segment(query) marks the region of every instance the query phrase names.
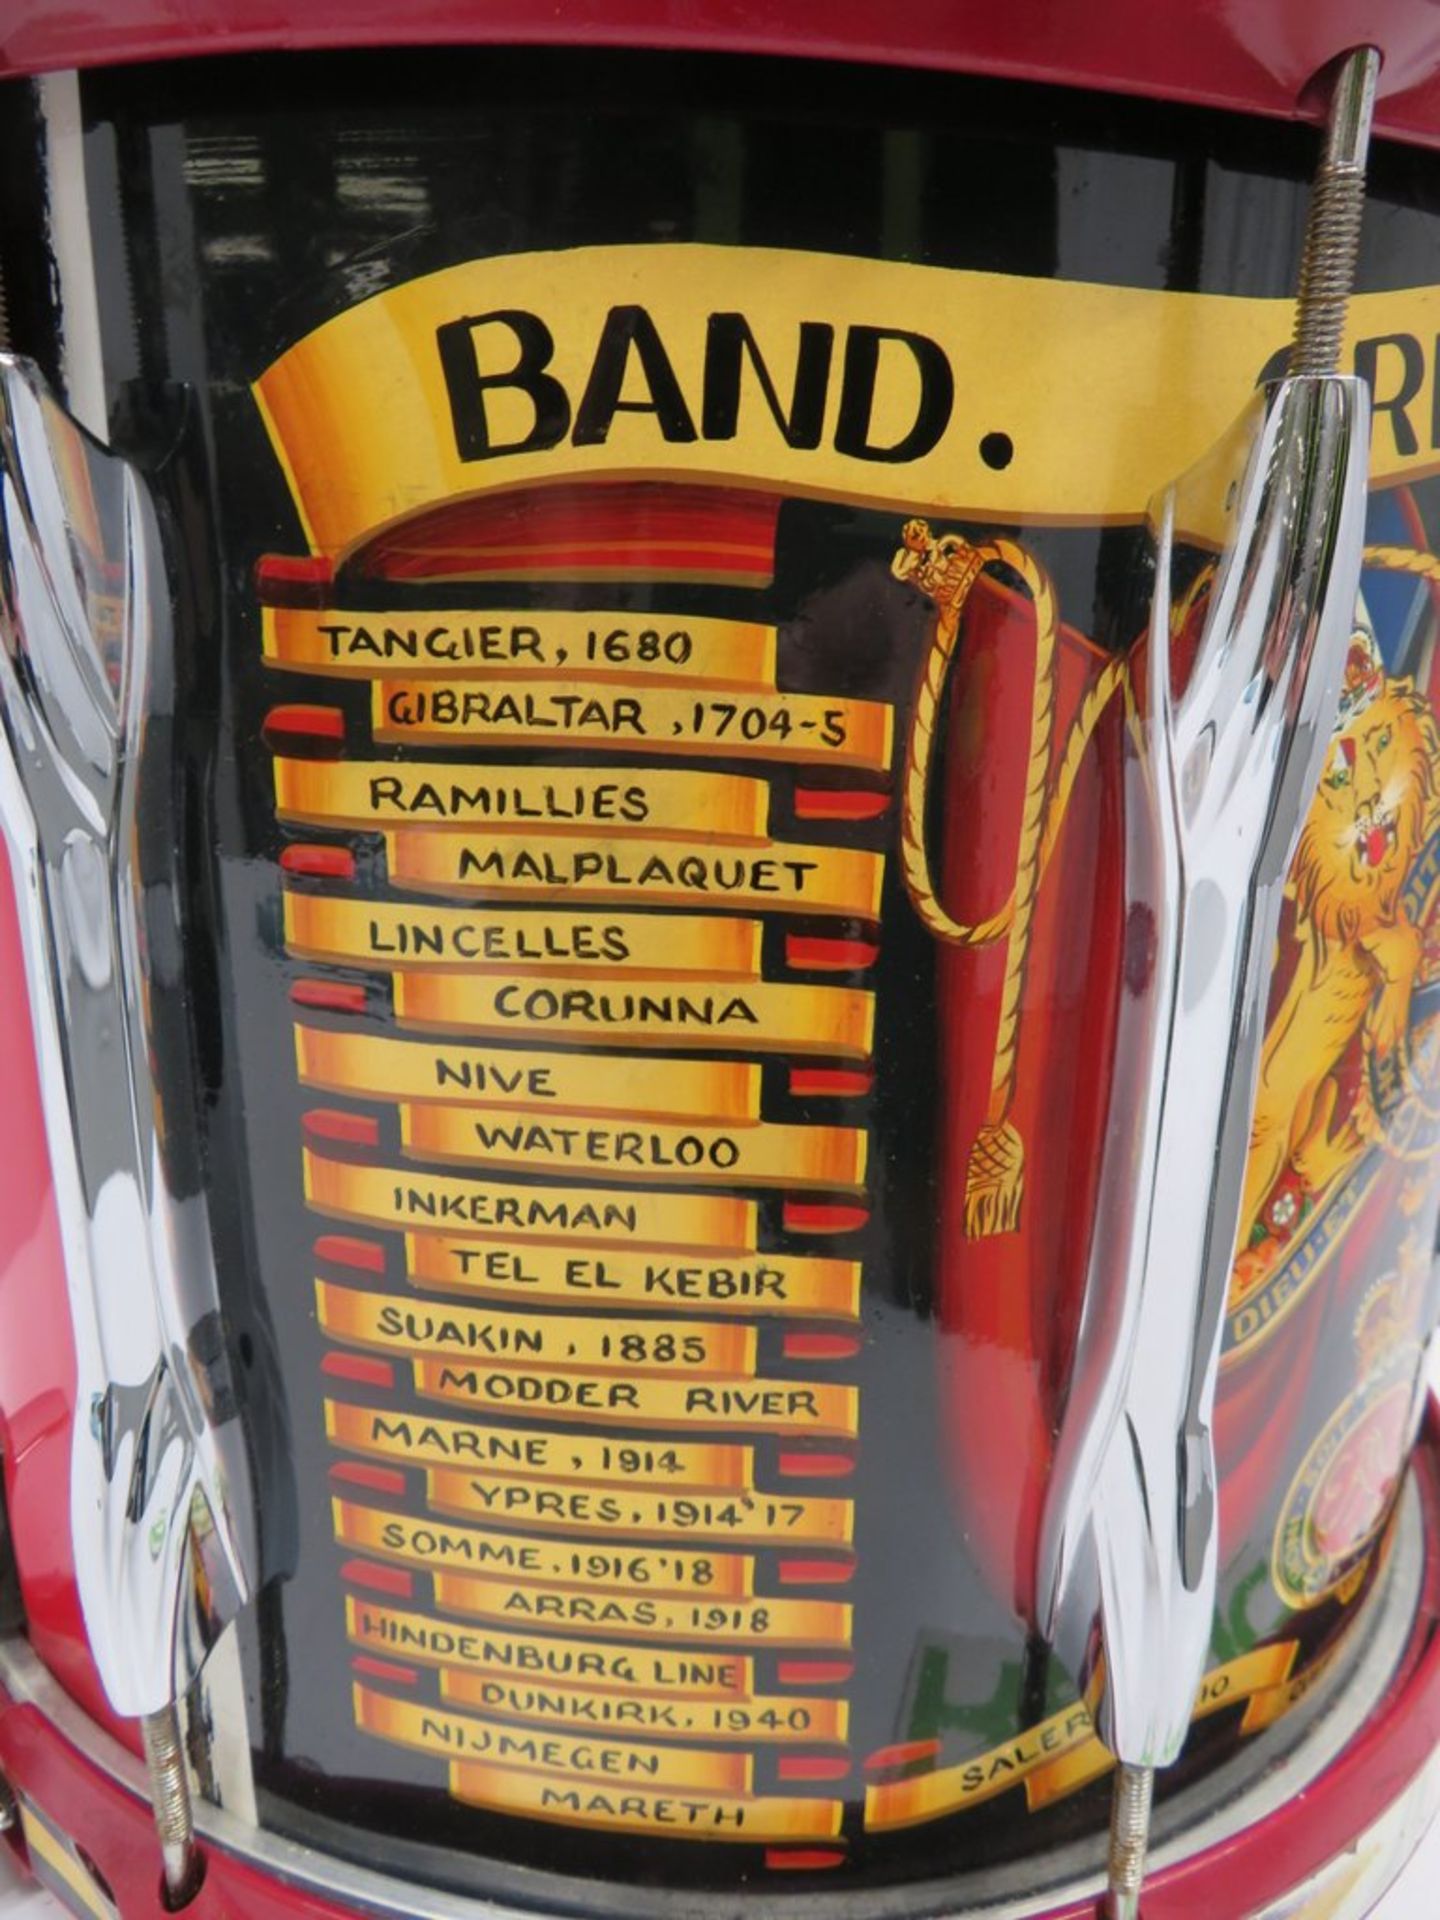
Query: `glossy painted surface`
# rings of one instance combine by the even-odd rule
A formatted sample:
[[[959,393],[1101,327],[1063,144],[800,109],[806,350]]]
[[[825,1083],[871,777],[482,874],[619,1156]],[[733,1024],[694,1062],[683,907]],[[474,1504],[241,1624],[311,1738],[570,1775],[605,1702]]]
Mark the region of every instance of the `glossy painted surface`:
[[[730,6],[707,0],[681,7],[668,0],[570,0],[540,13],[528,5],[488,5],[481,14],[462,0],[433,0],[398,11],[386,0],[318,6],[295,0],[123,0],[86,11],[41,0],[13,0],[0,24],[0,69],[21,74],[115,63],[261,51],[396,45],[499,44],[668,48],[691,53],[748,52],[938,68],[1159,97],[1284,118],[1300,113],[1305,85],[1325,65],[1358,44],[1378,45],[1384,58],[1380,134],[1426,145],[1440,143],[1440,31],[1425,0],[1274,0],[1266,6],[1219,0],[1162,10],[1138,0],[1077,9],[1030,0],[1008,7],[932,0],[895,12],[870,0]]]
[[[1359,1920],[1404,1863],[1415,1832],[1435,1798],[1434,1751],[1440,1736],[1440,1583],[1436,1573],[1440,1504],[1433,1414],[1416,1461],[1426,1563],[1421,1602],[1399,1668],[1363,1732],[1306,1792],[1289,1798],[1280,1811],[1182,1864],[1156,1873],[1146,1897],[1159,1920],[1214,1920],[1214,1915],[1245,1912],[1263,1920]],[[56,1832],[73,1836],[127,1920],[147,1920],[166,1911],[159,1899],[149,1810],[139,1793],[139,1766],[70,1705],[12,1670],[0,1693],[0,1768],[44,1813]],[[314,1857],[258,1868],[244,1857],[245,1838],[222,1820],[207,1835],[207,1877],[191,1910],[200,1920],[349,1920],[354,1913],[402,1909],[373,1884],[362,1906],[327,1897],[305,1882],[317,1869]],[[1098,1920],[1098,1902],[1090,1899],[1032,1915],[1032,1920]],[[1365,1905],[1345,1904],[1359,1881]],[[1313,1907],[1300,1890],[1317,1891]],[[1408,1908],[1394,1920],[1412,1920]]]
[[[168,590],[152,508],[135,475],[89,442],[26,366],[7,360],[0,371],[6,475],[3,523],[5,649],[0,654],[0,818],[16,878],[35,1042],[77,1351],[77,1399],[90,1416],[76,1427],[72,1475],[75,1552],[87,1633],[113,1707],[126,1717],[156,1713],[193,1682],[225,1619],[247,1598],[248,1466],[220,1323],[202,1183],[191,1151],[194,1066],[174,1038],[190,1016],[184,980],[168,967],[168,935],[179,914],[158,849],[171,845],[172,656]]]
[[[1036,1528],[1090,1254],[1117,994],[1149,949],[1120,892],[1123,730],[1144,622],[1144,502],[1233,416],[1286,330],[1311,140],[1226,120],[947,78],[807,69],[778,66],[521,55],[448,60],[449,105],[425,56],[281,63],[241,75],[222,63],[86,79],[86,185],[100,266],[100,326],[113,438],[153,490],[177,589],[176,864],[220,1282],[264,1495],[266,1591],[246,1628],[250,1731],[265,1824],[432,1885],[505,1888],[537,1868],[587,1873],[597,1903],[744,1888],[760,1901],[1022,1863],[1104,1823],[1103,1763],[1068,1675],[1034,1633]],[[1275,1009],[1344,988],[1331,1053],[1268,1051],[1276,1162],[1255,1175],[1220,1396],[1224,1562],[1208,1693],[1179,1780],[1205,1774],[1330,1660],[1346,1668],[1412,1431],[1436,1198],[1424,1165],[1431,1047],[1434,605],[1393,555],[1372,558],[1307,872],[1349,876],[1334,928],[1302,885],[1282,922]],[[1379,158],[1350,361],[1378,387],[1372,544],[1427,559],[1436,521],[1431,302],[1437,198],[1427,155],[1393,148]],[[942,915],[900,860],[897,822],[937,604],[904,571],[920,513],[954,542],[966,583],[922,814]],[[578,1750],[551,1708],[465,1675],[394,1615],[407,1610],[573,1680],[630,1706],[625,1732]],[[837,382],[815,432],[744,379],[738,314],[776,367],[783,337]],[[932,929],[997,916],[1029,838],[1036,879],[1006,1073],[997,1048],[1017,916],[982,943]],[[506,369],[472,357],[485,313],[529,353],[531,414],[486,412]],[[872,409],[882,329],[923,371],[929,423]],[[710,1273],[755,1257],[797,1262],[812,1298],[724,1299]],[[976,1207],[975,1141],[1003,1121],[1024,1142],[1024,1185]],[[677,1664],[767,1705],[677,1725]],[[382,656],[370,628],[471,627],[464,658]],[[576,1775],[598,1752],[672,1786],[582,1801]],[[664,858],[695,862],[662,905],[628,877],[646,820]],[[573,1271],[525,1208],[588,1193]],[[388,1075],[439,1047],[482,1108]],[[43,1569],[54,1540],[35,1524],[21,1456],[12,1475],[22,1568]],[[774,860],[797,846],[833,893],[774,904]],[[706,1270],[697,1296],[634,1291],[649,1253]],[[445,1741],[491,1740],[502,1716],[509,1768],[450,1773]],[[1183,670],[1211,579],[1198,546],[1173,649]],[[489,1455],[446,1485],[448,1419]],[[443,860],[499,817],[481,880]],[[51,315],[19,302],[16,345],[51,353]],[[731,1844],[672,1838],[678,1799]],[[517,313],[542,315],[556,355],[541,369]],[[638,1011],[664,991],[731,1020]],[[511,1212],[470,1213],[482,1179]]]
[[[1071,1610],[1071,1643],[1084,1647],[1097,1616],[1103,1639],[1102,1737],[1123,1765],[1168,1766],[1184,1746],[1210,1643],[1220,1542],[1214,1416],[1221,1339],[1246,1176],[1265,1021],[1286,883],[1326,762],[1353,628],[1367,506],[1371,414],[1364,382],[1329,375],[1292,377],[1268,394],[1221,443],[1219,477],[1203,462],[1152,508],[1155,575],[1142,678],[1131,699],[1125,766],[1125,926],[1146,926],[1153,949],[1148,970],[1127,972],[1121,997],[1090,1272],[1040,1549],[1040,1624],[1051,1638]],[[1183,531],[1218,489],[1229,504],[1224,549],[1183,686],[1172,680],[1172,633],[1184,626],[1193,601],[1193,563]]]
[[[114,1733],[123,1732],[105,1700],[85,1633],[75,1580],[70,1493],[70,1462],[75,1398],[73,1340],[34,1055],[18,1020],[6,1042],[6,1098],[0,1105],[0,1136],[6,1168],[6,1203],[0,1215],[0,1397],[7,1500],[11,1527],[23,1545],[17,1556],[30,1634],[36,1649],[79,1702]],[[19,1007],[28,997],[9,872],[0,893],[0,991],[7,1005]]]

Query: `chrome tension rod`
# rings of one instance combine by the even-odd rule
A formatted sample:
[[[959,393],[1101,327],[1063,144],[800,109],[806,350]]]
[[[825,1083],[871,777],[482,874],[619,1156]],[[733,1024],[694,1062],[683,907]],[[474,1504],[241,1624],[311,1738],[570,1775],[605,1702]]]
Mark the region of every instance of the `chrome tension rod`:
[[[1365,194],[1367,156],[1380,61],[1377,50],[1365,47],[1347,56],[1335,79],[1321,161],[1313,184],[1301,264],[1294,338],[1288,369],[1290,381],[1336,375],[1345,322],[1355,277]],[[1148,1847],[1156,1760],[1119,1753],[1112,1797],[1106,1911],[1109,1920],[1138,1920]],[[1232,1188],[1238,1202],[1253,1109],[1256,1052],[1244,1089],[1244,1128],[1227,1128],[1227,1146],[1241,1164],[1215,1176],[1216,1197]],[[1258,977],[1249,985],[1250,1003],[1236,1012],[1262,1023],[1269,984],[1267,968],[1263,982]],[[1358,580],[1357,564],[1355,585],[1340,600],[1344,582],[1330,583],[1347,633]],[[1222,1282],[1227,1291],[1238,1219],[1232,1207],[1223,1216],[1230,1223]],[[1297,837],[1316,782],[1307,784],[1299,809],[1283,825]],[[1207,1622],[1214,1609],[1214,1569],[1197,1596]],[[1201,1307],[1218,1332],[1224,1294]],[[1213,1402],[1217,1350],[1210,1362],[1205,1441],[1209,1449],[1208,1408]],[[1188,1680],[1192,1700],[1203,1675],[1203,1658]],[[1314,477],[1334,483],[1340,476],[1320,474]],[[1216,1216],[1212,1231],[1225,1224]],[[1368,451],[1368,434],[1360,448]]]
[[[1106,1910],[1111,1920],[1139,1920],[1155,1773],[1180,1755],[1209,1652],[1218,1565],[1218,1505],[1212,1415],[1283,886],[1328,753],[1358,593],[1366,506],[1370,407],[1364,384],[1336,371],[1357,258],[1378,54],[1362,48],[1340,63],[1308,219],[1290,371],[1261,392],[1215,450],[1150,506],[1155,580],[1147,643],[1134,665],[1134,718],[1125,743],[1125,906],[1154,927],[1154,966],[1122,993],[1098,1206],[1072,1379],[1042,1524],[1037,1586],[1041,1627],[1072,1671],[1097,1682],[1097,1728],[1116,1758]],[[1181,691],[1171,685],[1171,646],[1190,573],[1177,565],[1177,547],[1220,553],[1195,658]]]
[[[1365,47],[1347,56],[1336,75],[1321,161],[1313,184],[1300,271],[1294,339],[1288,370],[1291,381],[1337,374],[1344,326],[1355,277],[1366,186],[1366,165],[1380,61],[1377,50]],[[1107,1920],[1140,1920],[1140,1899],[1147,1855],[1156,1761],[1144,1755],[1137,1762],[1120,1753],[1112,1795],[1107,1898]],[[1258,1062],[1258,1050],[1244,1089],[1245,1128],[1229,1128],[1228,1148],[1241,1159],[1227,1181],[1217,1170],[1216,1193],[1231,1186],[1238,1202],[1254,1101],[1254,1067]],[[1330,583],[1347,636],[1358,579],[1358,564],[1354,586],[1340,598],[1344,583]],[[1250,1005],[1237,1012],[1263,1022],[1269,971],[1263,982],[1256,978]],[[1238,1217],[1229,1208],[1223,1283],[1227,1291]],[[1300,808],[1286,823],[1293,845],[1315,787],[1313,778],[1307,785]],[[1198,1595],[1207,1622],[1214,1609],[1214,1569]],[[1188,1678],[1192,1700],[1203,1674],[1203,1659]],[[1206,1409],[1214,1399],[1213,1361]],[[1222,1294],[1212,1315],[1218,1331]],[[1316,475],[1335,484],[1339,475]],[[1369,451],[1367,434],[1360,451]]]

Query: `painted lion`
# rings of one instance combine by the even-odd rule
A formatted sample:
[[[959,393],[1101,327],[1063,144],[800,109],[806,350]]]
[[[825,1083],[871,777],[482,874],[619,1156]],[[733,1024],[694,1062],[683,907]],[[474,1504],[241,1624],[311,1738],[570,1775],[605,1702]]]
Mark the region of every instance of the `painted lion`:
[[[1371,642],[1369,674],[1333,739],[1324,774],[1307,817],[1290,875],[1299,957],[1264,1039],[1243,1201],[1235,1280],[1241,1294],[1269,1268],[1298,1213],[1297,1193],[1318,1196],[1352,1165],[1366,1146],[1369,1100],[1362,1074],[1359,1092],[1343,1097],[1341,1067],[1357,1036],[1382,1061],[1403,1054],[1412,989],[1422,957],[1422,934],[1409,919],[1401,893],[1411,865],[1434,828],[1440,782],[1440,738],[1428,704],[1409,679],[1387,680]],[[1365,649],[1357,646],[1351,656],[1365,665]]]

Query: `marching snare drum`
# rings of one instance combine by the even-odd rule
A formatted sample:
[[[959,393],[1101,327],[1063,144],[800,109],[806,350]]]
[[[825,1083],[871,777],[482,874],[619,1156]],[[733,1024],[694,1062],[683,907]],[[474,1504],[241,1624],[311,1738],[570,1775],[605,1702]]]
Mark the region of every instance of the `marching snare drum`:
[[[1101,1896],[1117,1753],[1110,1910],[1129,1914],[1156,1765],[1146,1917],[1366,1913],[1414,1843],[1440,1789],[1440,1469],[1424,1415],[1440,1146],[1440,194],[1433,95],[1383,96],[1344,334],[1374,61],[1341,66],[1324,154],[1300,84],[1363,37],[1382,45],[1382,94],[1429,72],[1408,20],[1268,41],[1110,50],[899,23],[886,65],[856,24],[801,30],[615,21],[571,32],[481,27],[234,22],[234,47],[157,12],[81,48],[58,13],[14,30],[0,116],[6,161],[1,805],[13,884],[0,907],[7,1098],[0,1108],[0,1422],[6,1494],[0,1755],[15,1846],[75,1912],[288,1915],[1082,1916]]]

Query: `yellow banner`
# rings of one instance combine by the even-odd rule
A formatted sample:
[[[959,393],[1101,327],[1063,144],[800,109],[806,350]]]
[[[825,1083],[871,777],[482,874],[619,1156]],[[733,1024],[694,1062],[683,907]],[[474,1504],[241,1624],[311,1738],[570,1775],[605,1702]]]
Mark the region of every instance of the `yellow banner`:
[[[273,762],[277,817],[289,822],[375,830],[398,821],[413,826],[478,826],[489,832],[523,834],[661,835],[706,841],[762,841],[768,828],[769,782],[724,774],[634,770],[601,773],[583,769],[490,766],[471,761],[417,765],[389,762],[278,759]]]
[[[515,895],[540,901],[582,899],[600,903],[676,905],[830,915],[872,921],[878,918],[885,856],[853,848],[774,842],[761,851],[691,847],[658,839],[616,843],[600,838],[525,842],[451,830],[401,828],[386,834],[388,872],[391,883],[443,894]]]
[[[1271,1683],[1288,1672],[1300,1648],[1297,1641],[1258,1648],[1206,1674],[1197,1693],[1192,1718],[1196,1721],[1249,1698],[1249,1705],[1239,1731],[1244,1735],[1269,1722],[1252,1718],[1252,1711],[1262,1702],[1273,1702],[1291,1689]],[[1028,1808],[1031,1813],[1076,1792],[1111,1769],[1114,1758],[1098,1738],[1090,1738],[1029,1774],[1025,1781]]]
[[[1241,411],[1262,369],[1291,336],[1293,300],[1138,289],[785,250],[668,243],[580,248],[485,258],[431,273],[356,304],[291,347],[257,383],[256,395],[315,548],[339,555],[393,517],[484,490],[619,475],[721,481],[908,511],[923,507],[1002,521],[1138,520],[1153,494],[1204,455]],[[1403,408],[1378,412],[1371,467],[1378,481],[1419,477],[1437,464],[1431,436],[1440,289],[1429,287],[1357,295],[1350,304],[1342,371],[1355,365],[1356,342],[1391,343],[1378,376],[1393,393],[1405,365],[1393,335],[1410,335],[1421,376]],[[598,357],[617,355],[628,395],[647,393],[632,337],[642,319],[675,376],[682,409],[596,410],[591,381]],[[793,445],[754,378],[742,376],[745,328],[787,413],[801,388],[817,418],[802,445]],[[706,437],[706,380],[734,403],[722,437]],[[980,449],[999,430],[1024,454],[994,471]]]
[[[409,1466],[442,1464],[501,1477],[514,1476],[530,1482],[569,1481],[607,1485],[613,1480],[664,1488],[676,1486],[744,1491],[752,1484],[752,1455],[748,1448],[688,1443],[660,1446],[501,1427],[363,1407],[327,1399],[324,1410],[327,1436],[336,1447]],[[468,1510],[484,1510],[484,1501]]]
[[[748,1122],[759,1118],[762,1069],[752,1063],[610,1055],[598,1060],[584,1055],[508,1048],[481,1048],[296,1026],[298,1073],[303,1085],[378,1098],[463,1101],[471,1105],[681,1119],[692,1117]]]
[[[609,1320],[600,1316],[539,1315],[420,1303],[316,1281],[319,1324],[327,1334],[345,1343],[408,1355],[439,1354],[459,1361],[471,1358],[541,1370],[587,1368],[603,1373],[675,1375],[679,1373],[747,1377],[754,1374],[758,1338],[752,1328],[691,1322]]]
[[[372,692],[372,730],[376,741],[413,746],[484,740],[506,747],[576,748],[651,754],[779,761],[795,765],[883,771],[890,766],[894,717],[888,704],[829,695],[773,693],[695,695],[688,692],[640,687],[625,693],[583,684],[562,691],[522,681],[496,688],[407,680],[377,681]]]
[[[795,1187],[863,1192],[868,1138],[863,1130],[822,1125],[800,1126],[766,1123],[728,1129],[697,1124],[629,1126],[596,1120],[566,1122],[545,1116],[522,1119],[447,1105],[402,1106],[401,1135],[405,1151],[415,1157],[542,1172],[571,1171],[690,1186]]]
[[[494,1766],[459,1762],[451,1765],[451,1795],[468,1804],[536,1819],[624,1832],[670,1834],[695,1839],[744,1843],[832,1837],[840,1832],[843,1802],[780,1797],[732,1798],[640,1790],[628,1783],[598,1787],[590,1783],[556,1782]]]
[[[357,1682],[353,1690],[355,1721],[363,1730],[405,1746],[453,1759],[482,1760],[504,1771],[644,1783],[652,1786],[747,1794],[752,1784],[753,1765],[748,1756],[609,1739],[537,1732],[422,1705],[379,1693]]]
[[[1288,1672],[1299,1650],[1297,1641],[1259,1647],[1205,1674],[1197,1691],[1192,1718],[1197,1721],[1252,1696],[1266,1698],[1273,1692],[1276,1678]],[[1025,1782],[1028,1808],[1032,1813],[1078,1790],[1111,1769],[1114,1757],[1095,1736],[1030,1774]],[[1251,1730],[1242,1719],[1241,1734]]]
[[[913,1825],[970,1808],[1023,1784],[1031,1811],[1075,1791],[1112,1767],[1113,1758],[1095,1733],[1090,1711],[1082,1701],[1060,1710],[1015,1739],[964,1762],[907,1779],[867,1786],[865,1823],[868,1830],[885,1830]],[[1207,1674],[1197,1694],[1194,1717],[1200,1718],[1280,1683],[1296,1657],[1296,1642],[1263,1646]]]
[[[792,1696],[760,1696],[722,1702],[616,1696],[593,1690],[488,1677],[458,1669],[443,1669],[440,1675],[441,1698],[541,1724],[577,1726],[589,1731],[612,1730],[682,1739],[739,1740],[749,1743],[843,1743],[849,1735],[849,1706],[846,1700]]]
[[[387,1227],[437,1226],[482,1237],[515,1236],[557,1243],[571,1240],[587,1244],[615,1239],[649,1247],[679,1246],[720,1250],[753,1250],[758,1221],[754,1203],[726,1197],[637,1193],[624,1190],[505,1186],[400,1169],[377,1168],[330,1160],[306,1150],[303,1157],[306,1202],[321,1212]]]
[[[525,1528],[580,1531],[621,1538],[712,1539],[729,1543],[850,1545],[853,1526],[853,1504],[847,1500],[793,1497],[759,1492],[722,1493],[694,1492],[683,1480],[679,1492],[631,1492],[628,1476],[612,1487],[598,1489],[540,1488],[503,1480],[495,1483],[461,1472],[439,1468],[428,1472],[428,1499],[437,1512],[486,1518]],[[660,1456],[685,1453],[682,1446],[657,1446],[649,1451]]]
[[[1249,1734],[1261,1731],[1278,1721],[1314,1689],[1329,1671],[1346,1642],[1343,1637],[1326,1648],[1300,1675],[1292,1677],[1288,1668],[1280,1678],[1280,1684],[1260,1690],[1249,1699],[1241,1726],[1242,1733]]]
[[[760,1644],[768,1648],[849,1647],[851,1639],[853,1609],[847,1604],[814,1600],[758,1598],[732,1599],[666,1598],[645,1593],[582,1593],[459,1574],[435,1573],[435,1605],[449,1612],[517,1625],[705,1644]]]
[[[407,905],[287,891],[284,897],[285,935],[288,951],[306,959],[387,969],[397,967],[540,974],[584,968],[608,974],[622,969],[628,979],[667,978],[694,973],[716,977],[757,978],[760,970],[761,922],[679,914],[585,914],[539,909],[506,910]]]
[[[479,1406],[489,1411],[520,1414],[538,1410],[550,1418],[581,1419],[599,1426],[694,1429],[853,1439],[858,1427],[858,1390],[845,1386],[764,1379],[748,1381],[713,1379],[707,1382],[649,1378],[619,1379],[608,1373],[528,1372],[518,1365],[501,1368],[452,1361],[415,1361],[415,1390],[424,1397]]]
[[[854,1059],[867,1059],[873,1044],[874,995],[866,990],[822,986],[695,981],[681,988],[559,979],[546,983],[399,972],[393,985],[397,1018],[410,1025],[499,1036],[582,1038],[587,1045],[666,1046],[815,1054]]]
[[[744,1598],[753,1592],[754,1556],[664,1549],[612,1548],[561,1539],[529,1539],[375,1508],[338,1498],[331,1502],[336,1541],[367,1554],[430,1570],[500,1570],[517,1582],[554,1582],[588,1591],[701,1596],[707,1601]]]
[[[91,1872],[76,1855],[69,1844],[38,1809],[25,1799],[17,1799],[21,1828],[35,1878],[54,1895],[55,1901],[73,1914],[91,1916],[91,1920],[118,1920],[118,1910],[105,1896]]]
[[[554,1679],[615,1690],[716,1699],[747,1698],[753,1689],[753,1660],[736,1654],[656,1649],[512,1633],[503,1630],[448,1622],[352,1596],[346,1596],[347,1635],[353,1642],[398,1659],[449,1668],[462,1668],[545,1685]]]
[[[457,1289],[507,1301],[525,1300],[697,1312],[809,1316],[856,1320],[859,1314],[860,1268],[859,1262],[802,1256],[757,1255],[744,1262],[700,1260],[680,1255],[630,1255],[623,1250],[590,1256],[549,1249],[494,1248],[428,1234],[406,1235],[407,1271],[417,1286]]]
[[[353,611],[266,607],[263,611],[263,655],[270,665],[355,678],[371,678],[396,673],[490,680],[511,676],[683,684],[716,689],[766,690],[775,687],[776,629],[772,626],[692,615],[638,615],[621,611],[491,610],[357,613]]]
[[[1028,1812],[1034,1812],[1073,1794],[1110,1771],[1114,1764],[1113,1756],[1096,1736],[1079,1741],[1068,1751],[1031,1772],[1024,1781]]]

